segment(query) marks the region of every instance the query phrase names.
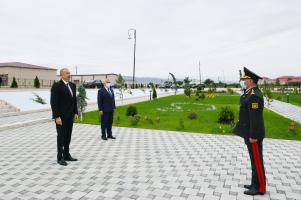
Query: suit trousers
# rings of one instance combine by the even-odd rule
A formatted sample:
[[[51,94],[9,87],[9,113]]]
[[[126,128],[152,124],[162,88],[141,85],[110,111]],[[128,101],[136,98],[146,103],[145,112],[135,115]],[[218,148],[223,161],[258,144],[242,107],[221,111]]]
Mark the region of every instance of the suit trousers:
[[[112,127],[113,121],[114,111],[110,112],[103,112],[103,114],[101,116],[101,127],[102,137],[111,137],[112,135]]]
[[[60,160],[63,158],[65,159],[66,158],[70,155],[69,149],[71,138],[73,126],[73,118],[70,118],[66,119],[62,119],[62,125],[57,125],[56,123],[57,137],[57,159]]]
[[[255,143],[250,143],[247,139],[245,142],[247,146],[251,163],[252,175],[251,183],[252,187],[259,191],[260,192],[265,193],[266,191],[266,180],[264,164],[263,159],[263,141],[261,140],[259,140]]]

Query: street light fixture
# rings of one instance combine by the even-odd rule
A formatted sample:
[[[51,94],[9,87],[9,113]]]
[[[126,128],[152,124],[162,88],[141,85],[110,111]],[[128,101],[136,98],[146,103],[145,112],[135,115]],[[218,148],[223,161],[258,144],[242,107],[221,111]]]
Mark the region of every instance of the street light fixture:
[[[133,69],[133,83],[132,87],[134,90],[135,86],[135,60],[136,54],[135,56],[136,52],[136,29],[134,29],[132,28],[128,30],[128,36],[129,36],[128,38],[129,40],[134,39],[134,54]]]

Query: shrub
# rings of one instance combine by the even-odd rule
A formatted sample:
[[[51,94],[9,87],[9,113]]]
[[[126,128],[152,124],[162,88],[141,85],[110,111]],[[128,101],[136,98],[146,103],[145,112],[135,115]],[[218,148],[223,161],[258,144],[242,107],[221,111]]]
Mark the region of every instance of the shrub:
[[[160,123],[160,119],[161,120],[159,116],[156,117],[156,122],[159,123]]]
[[[233,95],[234,93],[234,92],[231,88],[227,88],[227,93],[230,93],[228,94]]]
[[[191,96],[191,92],[192,92],[190,88],[188,87],[189,88],[185,88],[184,93],[186,96],[190,97]]]
[[[197,119],[198,116],[196,112],[190,112],[188,116],[189,119],[192,120]]]
[[[208,98],[212,99],[216,97],[216,94],[214,93],[208,93],[207,96]]]
[[[137,108],[134,106],[129,106],[126,111],[126,116],[134,116],[138,114]]]
[[[298,89],[296,88],[294,88],[294,94],[298,94]]]
[[[197,89],[196,96],[196,100],[201,100],[205,99],[205,95],[202,91],[198,91]]]
[[[35,93],[33,93],[35,97],[35,99],[32,99],[34,102],[42,104],[46,104],[45,98],[44,100],[42,97]]]
[[[202,86],[198,86],[196,92],[195,96],[196,94],[196,100],[200,100],[205,98],[205,94],[203,92],[203,87]]]
[[[224,107],[223,108],[222,106],[221,111],[218,116],[218,123],[225,124],[233,124],[234,122],[234,112],[227,106]]]
[[[178,127],[176,129],[179,131],[184,129],[185,127],[183,119],[180,119],[179,122]]]
[[[208,89],[208,93],[215,93],[216,92],[216,88],[215,87],[211,87]]]
[[[121,118],[119,112],[116,119],[116,124],[119,125],[121,121]]]
[[[219,125],[219,127],[214,129],[214,132],[224,134],[232,133],[233,132],[233,128],[234,128],[232,124],[231,125],[225,124],[227,125]]]
[[[130,116],[130,119],[131,125],[136,126],[139,122],[141,118],[139,115],[133,115],[135,116]]]
[[[149,124],[153,125],[154,123],[152,119],[150,118],[148,118],[147,121]]]
[[[268,103],[271,102],[271,101],[273,97],[273,93],[272,93],[270,88],[266,88],[263,90],[263,94],[266,98]]]

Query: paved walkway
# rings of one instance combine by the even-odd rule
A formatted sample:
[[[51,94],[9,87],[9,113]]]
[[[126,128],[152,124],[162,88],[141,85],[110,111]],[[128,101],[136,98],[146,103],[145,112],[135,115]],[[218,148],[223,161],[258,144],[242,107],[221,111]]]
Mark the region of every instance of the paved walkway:
[[[266,105],[266,107],[275,112],[279,114],[295,121],[301,123],[301,107],[291,104],[276,100],[272,100],[274,101],[270,102],[270,105]]]
[[[301,199],[301,142],[281,140],[265,139],[264,144],[264,157],[267,174],[267,193],[263,196],[250,197],[243,195],[243,184],[250,183],[250,165],[246,148],[241,138],[234,136],[227,136],[150,130],[113,127],[113,132],[118,140],[100,141],[100,126],[75,124],[71,146],[71,154],[80,161],[71,163],[66,168],[56,164],[56,131],[53,123],[49,122],[0,132],[0,200],[21,199],[103,199],[107,200],[118,199],[172,199],[218,200],[279,199]]]
[[[267,101],[266,99],[265,102],[265,108],[267,108],[287,118],[295,121],[301,123],[301,107],[291,104],[280,101],[273,99],[269,104],[268,106]],[[233,88],[234,91],[239,94],[243,94],[242,93],[241,89],[237,88]]]

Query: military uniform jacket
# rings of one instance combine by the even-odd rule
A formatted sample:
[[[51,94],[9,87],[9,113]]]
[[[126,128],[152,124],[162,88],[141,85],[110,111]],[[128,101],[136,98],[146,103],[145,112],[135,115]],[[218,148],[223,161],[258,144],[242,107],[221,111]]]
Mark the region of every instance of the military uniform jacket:
[[[263,117],[264,101],[263,96],[259,88],[255,87],[248,90],[240,97],[240,103],[239,120],[234,129],[233,132],[238,135],[246,139],[247,140],[250,138],[261,140],[265,137],[265,130]]]

